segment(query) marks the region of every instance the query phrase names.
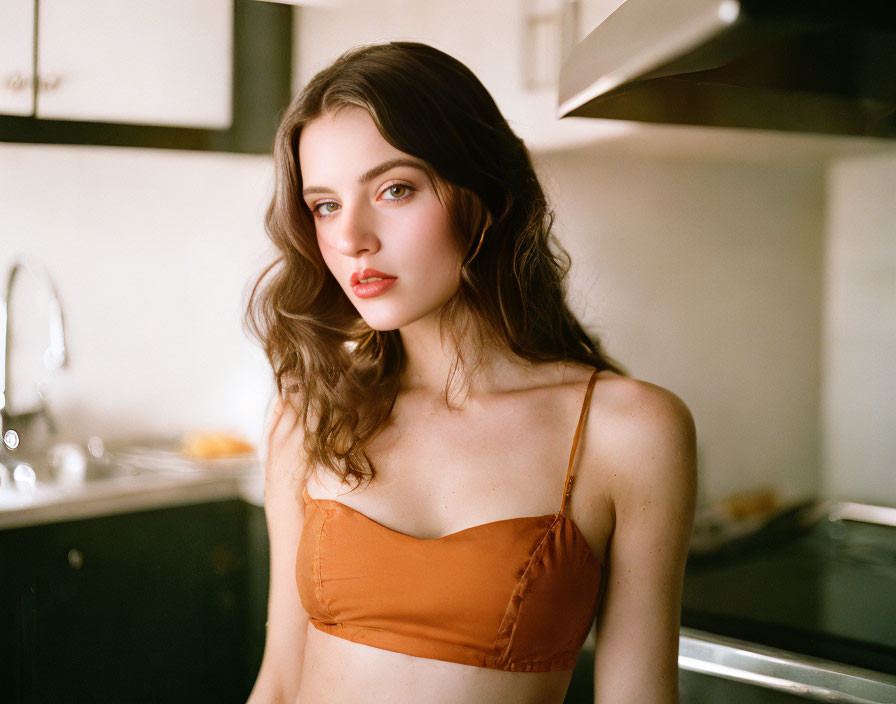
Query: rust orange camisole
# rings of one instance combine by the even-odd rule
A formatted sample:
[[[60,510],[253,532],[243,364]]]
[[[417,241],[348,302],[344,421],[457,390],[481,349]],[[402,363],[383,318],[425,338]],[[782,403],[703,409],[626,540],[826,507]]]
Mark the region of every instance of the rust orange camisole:
[[[571,490],[576,451],[598,371],[590,378],[572,445],[566,481],[558,513],[511,518],[478,525],[434,539],[423,539],[392,530],[336,500],[313,498],[304,490],[305,521],[297,556],[297,582],[301,602],[318,630],[358,643],[415,656],[513,672],[552,672],[572,669],[594,619],[600,587],[601,566],[578,527],[563,511]]]

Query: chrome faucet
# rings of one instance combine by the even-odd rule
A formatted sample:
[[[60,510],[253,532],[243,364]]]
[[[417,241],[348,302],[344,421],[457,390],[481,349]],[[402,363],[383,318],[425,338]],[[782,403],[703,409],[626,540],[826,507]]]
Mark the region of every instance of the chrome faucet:
[[[44,366],[51,371],[66,366],[68,359],[66,350],[62,309],[55,285],[46,268],[26,262],[21,258],[14,260],[8,272],[5,298],[0,300],[0,396],[0,456],[9,450],[30,448],[33,443],[34,427],[38,420],[43,419],[51,436],[56,433],[56,426],[46,406],[43,393],[39,390],[40,400],[34,408],[13,413],[9,407],[11,374],[12,324],[9,314],[9,304],[17,275],[23,268],[43,285],[49,296],[50,311],[49,324],[49,345],[44,354]]]

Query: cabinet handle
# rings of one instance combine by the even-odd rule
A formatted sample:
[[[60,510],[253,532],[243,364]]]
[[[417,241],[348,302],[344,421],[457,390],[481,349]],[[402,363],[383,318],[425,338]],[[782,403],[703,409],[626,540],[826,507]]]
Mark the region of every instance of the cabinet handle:
[[[56,74],[50,74],[38,77],[38,89],[42,91],[48,91],[55,90],[59,85],[61,81],[61,77]]]
[[[7,88],[15,92],[20,91],[31,85],[31,78],[21,73],[16,73],[8,76],[5,82]]]
[[[84,557],[82,552],[75,548],[73,548],[68,551],[67,559],[71,568],[75,570],[79,570],[83,567],[84,561]]]

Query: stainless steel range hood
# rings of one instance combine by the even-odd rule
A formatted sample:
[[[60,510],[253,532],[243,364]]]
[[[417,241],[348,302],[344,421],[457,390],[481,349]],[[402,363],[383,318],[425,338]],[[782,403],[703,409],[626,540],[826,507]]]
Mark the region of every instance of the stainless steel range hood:
[[[559,117],[578,116],[693,125],[703,125],[896,138],[896,2],[888,0],[627,0],[572,51],[562,67],[559,84]]]

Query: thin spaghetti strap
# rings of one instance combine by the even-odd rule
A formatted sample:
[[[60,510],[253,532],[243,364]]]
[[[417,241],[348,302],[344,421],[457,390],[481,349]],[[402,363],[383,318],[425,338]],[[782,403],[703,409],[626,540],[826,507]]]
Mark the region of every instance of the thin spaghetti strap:
[[[564,512],[565,506],[571,492],[574,477],[573,468],[580,439],[584,426],[592,394],[599,370],[596,367],[590,378],[582,406],[572,445],[562,500],[560,510],[561,515]]]

